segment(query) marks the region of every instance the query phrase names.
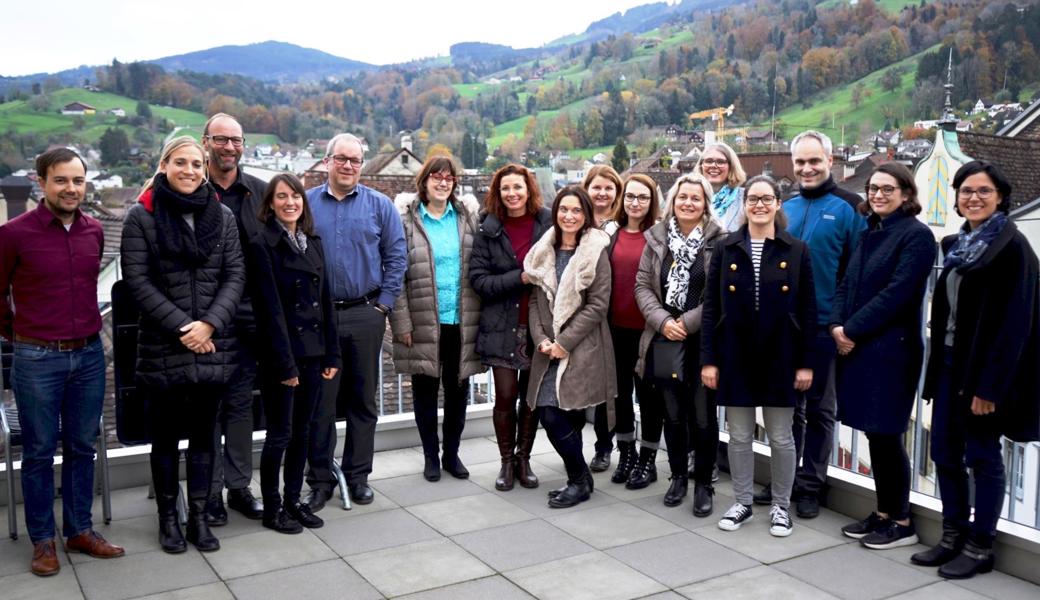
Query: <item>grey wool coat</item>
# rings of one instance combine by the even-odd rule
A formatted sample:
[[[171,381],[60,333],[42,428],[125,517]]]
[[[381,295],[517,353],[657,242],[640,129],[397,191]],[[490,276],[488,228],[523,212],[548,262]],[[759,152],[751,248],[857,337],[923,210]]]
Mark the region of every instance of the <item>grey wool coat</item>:
[[[389,320],[394,336],[411,333],[413,346],[409,347],[395,341],[393,348],[394,363],[398,373],[420,374],[435,377],[441,376],[441,360],[439,354],[440,331],[433,255],[429,239],[423,226],[419,209],[421,202],[417,194],[401,194],[394,201],[401,217],[407,246],[408,265],[405,275],[403,291],[397,299]],[[451,200],[456,211],[460,242],[460,272],[459,291],[461,347],[459,371],[460,382],[484,370],[475,351],[475,343],[480,319],[480,302],[469,282],[469,266],[475,232],[478,226],[477,214],[479,208],[476,200],[470,194]]]
[[[665,322],[671,318],[671,314],[664,305],[664,294],[661,284],[661,270],[669,251],[667,243],[667,229],[670,218],[666,218],[653,226],[644,233],[647,243],[642,254],[636,275],[635,292],[636,301],[646,321],[646,325],[639,342],[638,357],[635,369],[637,375],[645,377],[646,356],[651,342],[656,333],[661,333]],[[703,244],[700,252],[703,254],[705,269],[710,263],[714,247],[724,233],[720,223],[713,218],[708,223],[704,231]],[[702,303],[695,308],[682,314],[682,320],[688,335],[697,334],[701,328]]]
[[[611,289],[611,270],[607,248],[611,238],[601,230],[591,229],[584,233],[560,280],[556,279],[555,229],[549,229],[531,249],[525,259],[524,266],[533,286],[530,304],[529,331],[536,348],[544,340],[554,340],[570,353],[560,363],[555,383],[560,409],[579,410],[606,402],[610,426],[614,423],[614,400],[617,393],[613,347],[607,318]],[[533,354],[527,400],[532,408],[536,406],[539,386],[550,362],[549,356],[535,350]]]

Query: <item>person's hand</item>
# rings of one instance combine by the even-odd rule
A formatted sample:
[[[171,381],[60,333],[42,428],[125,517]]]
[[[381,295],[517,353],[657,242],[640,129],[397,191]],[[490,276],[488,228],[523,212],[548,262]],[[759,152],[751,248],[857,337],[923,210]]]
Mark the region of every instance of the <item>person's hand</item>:
[[[180,338],[181,343],[186,347],[194,352],[201,353],[212,352],[212,349],[206,350],[206,345],[210,340],[215,330],[214,326],[202,321],[194,321],[180,328],[180,330],[183,334]],[[208,345],[212,348],[212,343]]]
[[[794,389],[801,392],[807,391],[811,387],[813,378],[813,373],[812,369],[805,368],[801,369],[797,369],[795,374]]]
[[[995,412],[996,407],[995,403],[981,398],[977,396],[975,396],[972,401],[971,410],[973,414],[978,416],[987,415]]]
[[[676,319],[672,319],[665,322],[662,328],[662,334],[668,339],[674,341],[683,341],[687,336],[687,332],[682,322]]]
[[[394,337],[395,339],[406,347],[411,348],[412,346],[412,333],[405,333]]]
[[[322,373],[322,377],[327,380],[329,380],[335,377],[339,370],[338,368],[332,367],[328,367],[323,369]]]
[[[538,345],[537,350],[542,353],[549,355],[553,342],[549,339],[544,340]]]
[[[295,387],[299,385],[299,377],[294,377],[280,382],[283,385],[290,387]]]
[[[713,365],[703,365],[701,373],[701,378],[703,385],[709,389],[716,390],[718,386],[719,376],[719,370],[717,366]]]
[[[526,271],[522,271],[520,275],[521,280],[523,284],[530,284],[530,278]]]
[[[212,340],[207,340],[195,353],[203,354],[212,353],[216,351],[215,345]]]
[[[832,336],[836,343],[837,347],[838,353],[842,355],[847,355],[854,349],[855,343],[845,335],[843,326],[836,326],[831,331]]]
[[[556,359],[561,359],[566,358],[569,354],[565,349],[556,342],[553,342],[549,349],[549,354],[551,358]]]

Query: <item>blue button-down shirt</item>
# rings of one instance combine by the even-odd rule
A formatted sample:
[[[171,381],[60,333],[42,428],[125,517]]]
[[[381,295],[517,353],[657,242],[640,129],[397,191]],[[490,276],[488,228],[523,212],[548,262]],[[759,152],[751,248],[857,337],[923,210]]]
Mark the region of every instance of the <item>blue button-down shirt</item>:
[[[407,250],[400,218],[391,201],[385,195],[360,184],[344,200],[338,200],[329,192],[327,183],[307,191],[307,200],[315,222],[315,230],[321,238],[325,252],[332,297],[336,300],[350,300],[360,298],[379,288],[378,302],[391,308],[403,287],[403,279],[407,264]]]
[[[440,218],[433,217],[421,202],[419,209],[425,231],[432,249],[437,297],[438,315],[440,324],[455,325],[459,323],[458,307],[459,303],[460,263],[460,243],[457,220],[457,214],[450,201]]]

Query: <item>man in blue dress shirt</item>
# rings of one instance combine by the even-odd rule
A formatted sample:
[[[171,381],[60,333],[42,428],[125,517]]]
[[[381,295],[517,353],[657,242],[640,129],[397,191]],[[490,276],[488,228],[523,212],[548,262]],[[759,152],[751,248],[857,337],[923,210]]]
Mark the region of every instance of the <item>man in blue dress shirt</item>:
[[[341,465],[353,502],[368,505],[374,498],[366,480],[372,469],[375,430],[378,414],[375,398],[381,349],[387,317],[402,289],[407,262],[407,250],[400,218],[390,198],[359,183],[364,156],[361,140],[351,134],[339,134],[329,141],[324,162],[328,169],[328,183],[308,191],[307,198],[325,253],[344,366],[325,394],[312,421],[308,481],[311,488],[307,501],[312,511],[320,510],[331,496],[336,483],[331,467],[336,443],[335,420],[337,412],[346,415],[346,434]]]

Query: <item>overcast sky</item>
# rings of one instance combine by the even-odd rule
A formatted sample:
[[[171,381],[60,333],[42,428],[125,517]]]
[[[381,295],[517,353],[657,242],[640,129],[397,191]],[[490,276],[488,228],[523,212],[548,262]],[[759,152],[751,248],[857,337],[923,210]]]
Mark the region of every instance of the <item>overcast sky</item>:
[[[0,11],[3,32],[0,36],[0,75],[8,76],[59,71],[83,65],[109,64],[114,57],[124,62],[159,58],[229,44],[245,44],[269,40],[283,41],[374,64],[387,64],[447,54],[451,44],[466,41],[497,43],[517,47],[537,47],[567,34],[582,32],[593,21],[652,0],[445,0],[441,2],[414,0],[267,0],[206,2],[175,0],[45,0],[40,3],[24,0],[5,1]]]

